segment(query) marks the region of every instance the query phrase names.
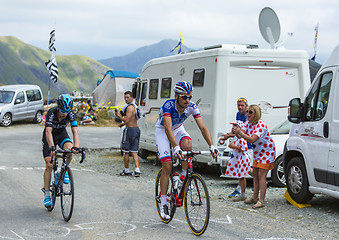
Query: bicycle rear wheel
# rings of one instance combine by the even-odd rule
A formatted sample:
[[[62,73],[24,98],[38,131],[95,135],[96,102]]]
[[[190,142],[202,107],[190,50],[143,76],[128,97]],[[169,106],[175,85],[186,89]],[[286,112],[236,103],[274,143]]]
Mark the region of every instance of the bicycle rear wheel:
[[[185,187],[184,202],[184,206],[185,214],[188,225],[190,229],[194,234],[198,236],[204,233],[207,228],[209,222],[210,212],[210,202],[208,190],[204,181],[200,174],[193,173],[190,179],[186,183]]]
[[[72,215],[74,202],[74,187],[73,176],[70,168],[66,167],[61,173],[60,184],[61,207],[62,213],[64,220],[68,222],[70,219]],[[64,179],[66,172],[67,172],[69,177],[69,181],[67,184]]]
[[[155,198],[157,210],[159,216],[164,223],[169,223],[172,219],[174,215],[176,209],[175,198],[172,193],[172,185],[173,181],[172,176],[170,176],[169,187],[170,191],[167,194],[168,209],[169,211],[170,219],[166,219],[162,218],[160,213],[161,199],[160,183],[160,179],[162,172],[162,168],[161,168],[158,173],[156,178],[155,189]]]

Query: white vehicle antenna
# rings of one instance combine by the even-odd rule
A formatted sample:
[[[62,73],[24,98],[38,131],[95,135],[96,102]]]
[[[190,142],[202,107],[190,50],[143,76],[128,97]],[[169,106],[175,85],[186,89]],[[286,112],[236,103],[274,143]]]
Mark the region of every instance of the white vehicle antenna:
[[[266,7],[261,10],[259,17],[259,27],[261,34],[265,40],[267,42],[270,44],[272,49],[276,49],[276,44],[278,41],[280,37],[280,32],[281,32],[279,19],[273,9],[269,8],[270,7]]]

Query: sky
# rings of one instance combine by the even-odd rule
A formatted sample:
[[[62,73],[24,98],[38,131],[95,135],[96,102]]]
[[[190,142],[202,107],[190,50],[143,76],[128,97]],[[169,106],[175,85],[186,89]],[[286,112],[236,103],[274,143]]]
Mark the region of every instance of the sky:
[[[81,55],[88,56],[96,60],[125,55],[141,47],[157,43],[165,39],[179,40],[179,31],[183,36],[183,42],[188,48],[197,49],[222,43],[229,44],[255,44],[264,49],[271,47],[262,37],[258,25],[259,12],[265,7],[271,7],[278,16],[281,28],[280,40],[277,44],[286,49],[306,50],[311,58],[314,54],[314,45],[315,27],[319,22],[319,29],[316,49],[317,53],[316,61],[323,63],[334,48],[339,42],[339,13],[339,1],[333,0],[240,0],[236,1],[220,0],[89,0],[58,0],[54,1],[38,0],[0,0],[0,36],[14,36],[27,43],[48,51],[49,32],[55,28],[56,34],[56,40],[55,45],[58,55]],[[293,33],[292,37],[287,33]]]

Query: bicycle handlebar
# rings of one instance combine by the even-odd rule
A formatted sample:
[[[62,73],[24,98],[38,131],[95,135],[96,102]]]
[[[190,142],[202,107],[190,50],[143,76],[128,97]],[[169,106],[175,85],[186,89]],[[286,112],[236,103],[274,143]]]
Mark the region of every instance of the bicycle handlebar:
[[[61,158],[65,155],[71,153],[73,153],[72,150],[67,149],[63,150],[65,149],[57,149],[59,150],[52,151],[52,154],[50,163],[53,163],[54,159],[57,158]],[[79,153],[81,153],[81,158],[80,163],[82,163],[86,158],[85,152],[85,148],[79,148]],[[60,153],[63,155],[58,155],[56,154]]]
[[[184,151],[183,150],[182,155],[189,157],[194,157],[192,156],[197,155],[201,154],[204,155],[208,155],[212,153],[209,151]],[[179,165],[180,161],[179,160],[181,159],[177,158],[173,164],[173,167],[177,167]],[[210,164],[213,160],[210,163],[209,161],[209,166]],[[217,157],[214,159],[217,159],[218,155]]]

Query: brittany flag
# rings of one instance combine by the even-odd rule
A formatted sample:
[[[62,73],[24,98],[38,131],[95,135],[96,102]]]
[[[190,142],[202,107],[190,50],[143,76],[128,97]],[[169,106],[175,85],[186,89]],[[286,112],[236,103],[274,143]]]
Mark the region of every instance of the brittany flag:
[[[55,37],[55,30],[52,30],[50,33],[49,45],[49,49],[52,53],[52,55],[48,62],[45,63],[47,69],[50,75],[50,79],[56,83],[58,79],[58,69],[56,60],[55,55],[56,48],[54,47]]]

